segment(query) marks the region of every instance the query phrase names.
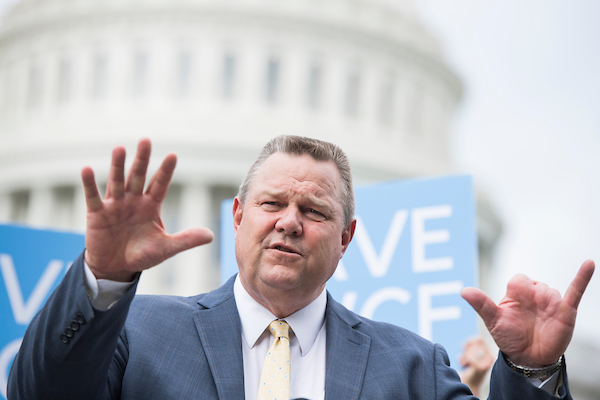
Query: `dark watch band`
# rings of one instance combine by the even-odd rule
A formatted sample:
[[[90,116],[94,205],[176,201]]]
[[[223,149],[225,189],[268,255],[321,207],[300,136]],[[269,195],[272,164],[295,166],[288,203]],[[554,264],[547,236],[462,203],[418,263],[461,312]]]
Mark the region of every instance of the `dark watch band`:
[[[561,368],[563,361],[563,356],[561,356],[557,362],[549,366],[541,368],[531,368],[515,364],[505,355],[503,355],[509,367],[514,371],[518,373],[527,378],[545,378],[551,376]]]

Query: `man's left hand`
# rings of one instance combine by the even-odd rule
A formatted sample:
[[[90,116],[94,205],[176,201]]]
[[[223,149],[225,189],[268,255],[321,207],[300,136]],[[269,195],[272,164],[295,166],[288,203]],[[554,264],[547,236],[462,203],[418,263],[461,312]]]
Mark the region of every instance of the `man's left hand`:
[[[571,340],[574,329],[578,305],[595,269],[594,261],[587,260],[582,265],[563,298],[557,290],[549,288],[546,284],[532,280],[521,274],[512,278],[508,284],[506,294],[497,306],[482,290],[474,288],[464,288],[461,293],[462,297],[478,312],[499,348],[514,364],[534,368],[546,367],[557,362],[566,349]]]

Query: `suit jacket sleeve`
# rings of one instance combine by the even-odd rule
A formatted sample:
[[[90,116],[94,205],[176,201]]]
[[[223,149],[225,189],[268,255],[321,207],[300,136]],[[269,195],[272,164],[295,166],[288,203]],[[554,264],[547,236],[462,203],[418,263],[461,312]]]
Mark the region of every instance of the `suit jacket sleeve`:
[[[555,400],[559,399],[568,400],[572,400],[568,386],[568,381],[566,375],[566,368],[564,364],[561,371],[562,377],[561,383],[558,388],[558,396],[554,396],[546,391],[539,389],[528,380],[508,367],[500,352],[493,369],[491,378],[489,400],[519,400],[523,399],[534,400]],[[455,384],[449,384],[457,381],[457,377],[453,369],[447,368],[449,364],[445,350],[437,348],[435,358],[437,389],[437,393],[444,392],[444,399],[472,398],[465,395],[461,388]]]
[[[561,372],[562,378],[558,388],[558,396],[554,396],[547,392],[536,387],[524,377],[510,369],[500,353],[492,371],[492,375],[490,385],[490,400],[536,399],[543,400],[554,400],[559,399],[572,400],[568,385],[566,366],[564,361]]]
[[[137,284],[132,286],[112,308],[106,311],[98,311],[93,308],[87,295],[84,281],[83,253],[75,261],[63,280],[49,298],[46,304],[33,319],[25,334],[21,348],[14,360],[10,371],[7,391],[8,399],[16,399],[118,398],[120,389],[122,375],[127,359],[126,347],[121,344],[118,351],[119,335],[124,325]]]
[[[558,396],[554,396],[547,392],[534,386],[531,382],[519,374],[511,370],[506,363],[500,354],[494,366],[490,386],[489,400],[519,400],[523,399],[534,400],[555,400],[559,399],[568,400],[572,400],[568,386],[568,382],[566,378],[566,369],[564,365],[561,372],[563,378],[561,384],[558,388]],[[475,397],[466,392],[466,387],[460,383],[459,379],[454,369],[449,368],[449,361],[446,351],[438,344],[434,345],[435,387],[436,399],[475,399]]]

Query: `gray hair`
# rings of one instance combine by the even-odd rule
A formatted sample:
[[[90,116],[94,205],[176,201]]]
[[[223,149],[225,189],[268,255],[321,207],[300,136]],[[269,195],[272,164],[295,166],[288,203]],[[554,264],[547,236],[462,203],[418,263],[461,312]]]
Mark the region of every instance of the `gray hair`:
[[[251,186],[259,168],[271,155],[279,152],[292,155],[300,156],[306,154],[310,156],[315,160],[320,161],[327,162],[331,161],[335,164],[340,174],[342,181],[342,204],[344,212],[344,227],[347,227],[354,217],[355,209],[355,202],[349,161],[342,149],[331,143],[311,138],[291,135],[283,135],[274,138],[267,143],[261,151],[257,159],[251,167],[239,188],[237,196],[241,204],[244,205],[246,200]]]

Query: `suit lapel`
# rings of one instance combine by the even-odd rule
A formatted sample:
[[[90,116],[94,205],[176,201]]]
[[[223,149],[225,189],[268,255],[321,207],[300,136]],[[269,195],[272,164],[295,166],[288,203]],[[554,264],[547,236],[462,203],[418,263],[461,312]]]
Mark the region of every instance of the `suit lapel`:
[[[199,302],[201,306],[206,307],[195,314],[195,321],[199,336],[209,364],[220,399],[244,398],[243,366],[241,340],[241,324],[234,298],[231,281],[218,290],[207,295]]]
[[[326,382],[325,387],[325,400],[343,400],[358,399],[362,388],[369,354],[371,338],[353,329],[361,322],[358,318],[332,299],[328,293],[328,299],[326,316],[327,340]]]

